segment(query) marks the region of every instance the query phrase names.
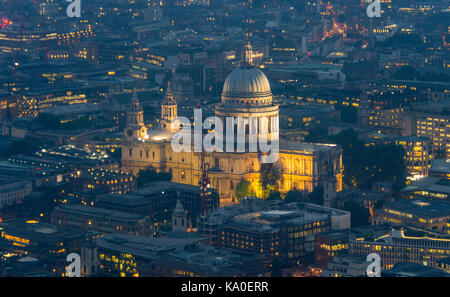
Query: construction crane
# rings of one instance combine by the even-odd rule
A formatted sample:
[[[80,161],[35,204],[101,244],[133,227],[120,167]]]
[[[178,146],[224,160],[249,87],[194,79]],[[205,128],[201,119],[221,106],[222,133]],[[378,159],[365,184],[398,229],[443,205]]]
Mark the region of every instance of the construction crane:
[[[201,166],[200,168],[202,172],[201,183],[201,190],[202,188],[201,197],[201,216],[204,217],[207,215],[208,209],[208,188],[210,187],[209,182],[208,173],[209,167],[209,163],[206,163],[205,157],[205,153],[202,149],[201,156]]]
[[[205,157],[205,153],[202,149],[200,163],[201,161],[200,167],[202,174],[200,183],[202,192],[201,193],[201,213],[200,217],[197,217],[197,229],[199,226],[199,218],[203,224],[203,232],[206,233],[206,226],[207,220],[206,216],[208,215],[208,195],[210,186],[208,177],[209,163],[206,162]],[[209,245],[212,246],[212,226],[211,215],[209,218]]]

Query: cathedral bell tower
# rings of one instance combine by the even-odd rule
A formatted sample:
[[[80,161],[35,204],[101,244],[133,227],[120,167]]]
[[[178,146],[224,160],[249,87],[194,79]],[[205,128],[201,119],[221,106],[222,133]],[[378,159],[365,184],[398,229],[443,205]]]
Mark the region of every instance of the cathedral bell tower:
[[[175,122],[175,119],[178,117],[177,112],[177,104],[176,100],[175,100],[170,88],[170,83],[169,83],[165,97],[161,105],[161,128],[166,131],[169,132],[177,132],[179,129],[179,123]]]
[[[147,136],[147,130],[144,124],[144,113],[142,107],[139,102],[135,91],[132,96],[131,102],[128,107],[127,116],[127,126],[125,130],[125,138],[128,140],[145,139]]]

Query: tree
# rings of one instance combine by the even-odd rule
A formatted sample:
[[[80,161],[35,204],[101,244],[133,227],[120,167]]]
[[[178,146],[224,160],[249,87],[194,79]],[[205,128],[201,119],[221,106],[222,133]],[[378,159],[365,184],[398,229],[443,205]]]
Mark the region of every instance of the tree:
[[[337,22],[341,23],[345,23],[346,21],[346,15],[344,14],[339,14],[337,17]]]
[[[282,200],[281,195],[279,191],[275,191],[271,193],[270,193],[267,199],[267,200],[271,201],[278,200]]]
[[[41,126],[47,129],[54,130],[74,130],[88,128],[92,126],[94,122],[94,118],[88,115],[84,115],[78,118],[73,119],[69,121],[62,122],[60,117],[52,114],[46,113],[40,113],[36,119],[36,123]]]
[[[37,151],[38,151],[40,146],[38,142],[26,138],[24,139],[18,140],[11,143],[10,151],[10,155],[16,154],[31,155]]]
[[[237,185],[236,187],[235,194],[237,200],[239,201],[249,196],[255,196],[251,183],[247,180],[245,179],[241,179]]]
[[[442,82],[450,82],[450,76],[442,72],[427,72],[422,75],[420,75],[419,80],[423,81]]]
[[[409,65],[404,65],[406,66],[401,66],[398,71],[394,74],[394,78],[396,79],[403,80],[413,80],[415,79],[417,74],[415,69],[413,66]]]
[[[143,170],[140,170],[137,176],[137,187],[139,188],[143,186],[144,184],[152,182],[161,181],[170,181],[172,177],[170,173],[164,172],[157,173],[157,172],[151,169],[147,169]]]
[[[286,193],[285,200],[286,203],[297,202],[305,202],[304,192],[294,189],[292,189]]]
[[[340,110],[341,114],[341,121],[345,123],[356,124],[357,122],[357,108],[356,108],[352,106],[346,106],[338,104],[334,107],[338,110]]]
[[[75,130],[88,128],[92,126],[94,122],[93,118],[89,115],[85,115],[81,117],[76,119],[71,120],[65,123],[61,123],[60,125],[60,129],[67,130]]]
[[[262,163],[260,169],[260,183],[262,191],[262,198],[267,198],[270,194],[271,193],[275,191],[277,186],[277,183],[280,177],[277,167],[272,164],[274,163]]]
[[[122,156],[122,149],[120,148],[118,148],[113,151],[115,152],[110,152],[111,157],[115,158],[117,160],[121,160]]]
[[[323,205],[324,203],[323,199],[324,191],[323,187],[322,185],[318,185],[311,193],[308,194],[308,200],[309,202],[314,204]]]
[[[341,145],[343,149],[343,164],[344,170],[343,177],[343,181],[347,188],[359,188],[370,189],[373,183],[384,181],[393,183],[393,189],[396,193],[405,186],[406,176],[406,167],[404,159],[405,153],[403,147],[392,144],[378,144],[368,147],[363,144],[358,138],[356,133],[352,130],[346,130],[335,136],[331,140],[336,143]]]
[[[41,126],[47,129],[50,129],[55,130],[59,129],[61,124],[60,119],[59,117],[52,114],[46,113],[40,113],[36,119],[36,123]]]
[[[274,257],[272,261],[272,266],[271,277],[282,277],[283,275],[282,262],[280,258],[281,257]]]
[[[348,211],[351,212],[351,227],[355,227],[368,225],[370,223],[369,221],[370,217],[370,213],[369,209],[363,207],[357,204],[356,202],[350,200],[346,202],[345,201],[343,209]]]
[[[418,34],[412,33],[414,34],[405,33],[401,32],[397,32],[391,37],[386,39],[385,43],[384,41],[385,46],[403,48],[408,46],[413,47],[423,46],[423,41]]]
[[[308,135],[305,138],[305,142],[315,143],[319,142],[326,142],[328,138],[328,131],[321,126],[317,125],[313,125],[308,131]]]

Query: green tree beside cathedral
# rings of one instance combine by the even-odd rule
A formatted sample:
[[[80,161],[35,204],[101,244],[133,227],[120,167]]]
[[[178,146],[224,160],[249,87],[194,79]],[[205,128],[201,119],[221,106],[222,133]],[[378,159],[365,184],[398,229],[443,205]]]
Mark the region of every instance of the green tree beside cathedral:
[[[235,194],[237,200],[240,201],[249,196],[255,196],[252,185],[251,184],[248,180],[244,179],[241,179],[237,185],[236,187]]]
[[[164,172],[157,173],[157,172],[151,169],[147,169],[143,170],[140,170],[137,176],[137,187],[139,188],[143,186],[147,183],[149,183],[159,181],[170,181],[172,177],[170,173]]]

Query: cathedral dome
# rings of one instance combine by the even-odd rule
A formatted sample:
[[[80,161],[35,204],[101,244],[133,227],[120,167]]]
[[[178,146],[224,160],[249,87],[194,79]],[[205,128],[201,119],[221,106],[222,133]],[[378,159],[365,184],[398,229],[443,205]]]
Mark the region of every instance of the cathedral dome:
[[[248,96],[253,97],[256,95],[271,95],[271,91],[269,82],[267,78],[263,72],[257,68],[252,68],[248,69],[244,68],[237,68],[229,74],[225,81],[223,89],[223,94],[227,96]]]
[[[237,104],[264,105],[272,104],[272,95],[269,81],[263,72],[257,68],[252,67],[250,68],[238,68],[232,71],[228,76],[225,81],[222,94],[222,101]]]

